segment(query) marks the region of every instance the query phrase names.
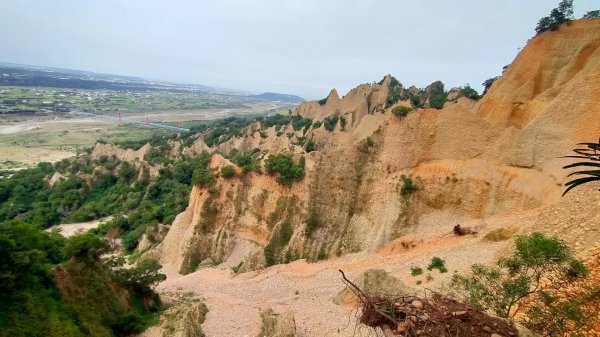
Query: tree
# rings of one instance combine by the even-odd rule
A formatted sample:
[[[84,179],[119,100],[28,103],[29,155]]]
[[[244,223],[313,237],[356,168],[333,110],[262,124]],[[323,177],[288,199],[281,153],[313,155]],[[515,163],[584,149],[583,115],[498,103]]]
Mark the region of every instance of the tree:
[[[476,307],[493,310],[498,316],[506,318],[514,318],[528,298],[539,296],[558,296],[559,292],[575,280],[587,277],[588,271],[583,262],[575,258],[570,248],[562,240],[555,238],[549,238],[540,233],[531,233],[533,234],[518,237],[515,246],[515,250],[511,256],[499,260],[496,267],[489,267],[477,264],[472,266],[471,274],[466,276],[454,274],[451,285],[454,289],[458,291],[459,295]]]
[[[548,30],[556,30],[564,23],[572,21],[574,17],[573,16],[574,11],[573,8],[573,0],[562,0],[559,4],[557,8],[555,8],[551,11],[549,16],[544,17],[539,20],[538,24],[535,29],[536,31],[536,35],[539,35],[544,32]]]
[[[484,81],[482,84],[484,86],[484,90],[481,96],[483,97],[489,90],[495,81],[496,81],[501,77],[499,76],[495,76],[497,77],[490,78]]]
[[[460,87],[460,92],[463,96],[473,100],[479,100],[480,98],[480,96],[478,92],[468,84],[461,88]]]
[[[594,11],[590,11],[585,14],[584,14],[583,18],[586,19],[591,19],[600,18],[600,10],[592,10]]]
[[[565,169],[577,167],[589,168],[591,169],[577,171],[570,173],[567,177],[576,176],[581,176],[566,183],[567,189],[564,191],[563,196],[572,189],[581,185],[584,184],[596,181],[600,181],[600,138],[598,143],[579,143],[578,145],[587,146],[584,148],[577,148],[573,150],[577,155],[566,156],[566,158],[572,158],[583,159],[587,160],[578,162],[562,167]]]
[[[225,165],[221,167],[221,177],[228,179],[234,177],[236,174],[235,168],[233,166],[229,165]]]
[[[408,106],[399,106],[392,109],[392,112],[395,116],[400,117],[406,116],[407,114],[413,110],[413,108]]]
[[[90,232],[80,234],[69,238],[66,243],[64,249],[65,259],[74,259],[81,262],[85,262],[87,264],[92,264],[99,261],[101,256],[110,251],[110,246],[107,240],[102,237]]]
[[[162,267],[159,262],[153,259],[143,259],[131,268],[119,268],[115,269],[116,280],[122,285],[126,287],[132,287],[143,292],[150,292],[152,287],[165,280],[166,279],[166,275],[159,272]],[[124,260],[122,257],[111,260],[112,267],[120,267],[124,264]]]
[[[265,162],[266,171],[271,175],[278,174],[277,181],[280,185],[289,186],[295,181],[299,181],[303,179],[305,172],[304,157],[301,157],[298,164],[295,164],[291,155],[282,153],[275,155],[270,155]]]
[[[134,177],[135,173],[135,168],[129,162],[125,161],[123,161],[120,166],[118,172],[118,174],[119,178],[128,183]]]

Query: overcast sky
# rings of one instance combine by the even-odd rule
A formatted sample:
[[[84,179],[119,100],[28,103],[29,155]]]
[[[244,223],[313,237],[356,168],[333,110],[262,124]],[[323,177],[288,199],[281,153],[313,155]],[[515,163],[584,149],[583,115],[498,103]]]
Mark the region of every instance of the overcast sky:
[[[0,61],[85,70],[262,92],[271,91],[295,94],[308,98],[322,98],[334,87],[342,94],[356,85],[379,80],[384,74],[391,73],[406,85],[414,84],[423,87],[436,80],[441,80],[449,87],[469,83],[479,89],[482,80],[500,74],[502,66],[510,63],[534,32],[536,22],[558,4],[559,0],[462,0],[458,1],[438,0],[253,0],[165,0],[1,0],[0,5]],[[575,13],[578,18],[586,11],[600,8],[599,0],[575,0]]]

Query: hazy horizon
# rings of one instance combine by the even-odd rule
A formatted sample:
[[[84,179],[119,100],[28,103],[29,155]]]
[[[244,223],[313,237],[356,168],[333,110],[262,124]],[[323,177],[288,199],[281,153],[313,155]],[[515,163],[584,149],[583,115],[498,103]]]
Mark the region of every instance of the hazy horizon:
[[[342,95],[357,84],[377,81],[390,72],[406,85],[425,86],[436,80],[442,80],[449,88],[469,83],[481,92],[481,81],[500,74],[503,66],[510,63],[533,33],[538,20],[549,13],[560,1],[536,0],[525,3],[513,0],[500,3],[488,1],[468,1],[453,3],[440,0],[412,3],[409,8],[404,1],[383,1],[367,0],[351,5],[339,0],[325,2],[296,0],[283,2],[268,0],[257,4],[234,0],[206,3],[190,1],[175,1],[166,6],[157,1],[126,1],[110,0],[95,3],[72,0],[60,0],[51,2],[7,0],[0,5],[3,18],[0,22],[0,28],[12,36],[0,45],[0,61],[4,62],[90,71],[182,83],[189,83],[257,92],[275,92],[298,95],[308,99],[325,97],[333,87]],[[592,0],[575,1],[575,15],[578,19],[587,11],[597,9]]]

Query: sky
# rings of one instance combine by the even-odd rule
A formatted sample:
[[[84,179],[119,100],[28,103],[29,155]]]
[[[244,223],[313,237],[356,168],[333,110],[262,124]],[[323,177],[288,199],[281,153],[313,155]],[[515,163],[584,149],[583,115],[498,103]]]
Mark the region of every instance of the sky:
[[[469,84],[480,90],[483,80],[500,74],[503,66],[509,64],[534,33],[536,22],[558,4],[559,0],[463,0],[459,1],[437,0],[253,0],[168,0],[1,0],[0,5],[0,61],[6,62],[84,70],[184,83],[191,83],[256,92],[268,91],[294,94],[313,99],[325,97],[333,87],[342,95],[359,84],[378,81],[386,74],[391,73],[404,84],[424,87],[437,80],[442,80],[448,88]],[[589,10],[600,9],[599,0],[575,0],[575,16],[580,17]]]

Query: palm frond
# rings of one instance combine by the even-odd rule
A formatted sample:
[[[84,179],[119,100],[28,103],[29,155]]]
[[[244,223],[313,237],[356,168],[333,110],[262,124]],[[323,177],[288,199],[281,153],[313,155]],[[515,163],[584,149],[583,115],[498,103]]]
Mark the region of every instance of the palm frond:
[[[600,138],[598,143],[579,143],[578,146],[586,146],[583,148],[577,148],[572,150],[578,155],[563,156],[566,158],[585,159],[586,161],[577,162],[564,166],[563,169],[574,168],[581,168],[600,167],[600,163],[595,163],[600,160]],[[596,181],[600,181],[600,170],[580,170],[571,173],[566,177],[579,176],[585,176],[576,178],[564,184],[568,188],[564,191],[563,196],[574,188],[584,184]]]
[[[600,163],[597,163],[579,162],[577,163],[576,163],[564,166],[563,168],[565,169],[570,168],[581,166],[599,167],[600,167]]]

